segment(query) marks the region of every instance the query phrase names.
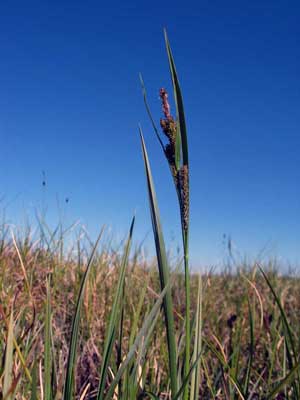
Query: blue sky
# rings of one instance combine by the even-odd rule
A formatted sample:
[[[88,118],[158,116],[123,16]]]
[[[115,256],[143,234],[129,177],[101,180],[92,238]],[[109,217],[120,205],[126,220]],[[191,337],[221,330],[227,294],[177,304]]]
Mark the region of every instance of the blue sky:
[[[133,212],[137,212],[136,240],[142,239],[151,229],[142,159],[137,126],[142,123],[155,178],[165,234],[169,246],[175,250],[180,240],[175,194],[166,164],[158,146],[145,112],[137,73],[142,72],[147,87],[150,104],[158,122],[162,114],[157,90],[164,85],[171,93],[169,74],[162,30],[167,27],[183,90],[190,146],[191,170],[191,249],[193,265],[217,263],[224,257],[223,233],[231,235],[238,252],[253,257],[266,247],[265,255],[292,262],[299,261],[300,205],[300,111],[300,7],[297,1],[263,1],[241,2],[233,1],[165,2],[119,2],[79,1],[26,2],[14,1],[0,3],[0,135],[1,143],[0,170],[1,194],[10,222],[19,223],[25,215],[30,215],[44,203],[48,205],[48,220],[54,224],[58,217],[58,202],[66,223],[80,219],[94,236],[104,222],[119,236],[125,235]],[[46,188],[42,187],[42,170],[46,173]],[[147,244],[151,248],[151,235]]]

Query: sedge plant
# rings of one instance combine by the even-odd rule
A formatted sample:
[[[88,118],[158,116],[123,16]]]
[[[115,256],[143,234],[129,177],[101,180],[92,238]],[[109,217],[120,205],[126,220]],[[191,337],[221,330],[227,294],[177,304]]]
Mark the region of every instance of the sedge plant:
[[[185,338],[184,361],[184,369],[183,380],[187,379],[184,390],[183,399],[186,400],[189,398],[189,383],[188,378],[191,365],[191,315],[190,311],[191,297],[189,262],[189,234],[190,220],[189,213],[190,205],[189,164],[188,143],[184,109],[183,99],[175,64],[166,30],[164,32],[166,48],[168,59],[176,109],[176,118],[171,115],[167,91],[163,88],[160,89],[160,95],[164,117],[160,121],[160,126],[167,140],[165,145],[155,123],[147,101],[145,86],[142,77],[140,76],[143,92],[145,105],[157,138],[168,163],[176,191],[180,213],[184,264],[185,288]],[[167,262],[161,256],[164,251],[164,247],[161,230],[161,227],[157,225],[156,219],[159,219],[158,210],[155,197],[155,193],[149,172],[150,168],[145,147],[144,141],[142,136],[142,145],[146,171],[151,213],[160,275],[166,274]],[[165,313],[168,341],[171,390],[173,396],[177,391],[177,383],[175,377],[176,371],[175,362],[172,358],[176,353],[170,345],[174,341],[173,336],[169,333],[172,328],[172,319],[168,313],[166,306]],[[162,279],[162,288],[164,283]]]

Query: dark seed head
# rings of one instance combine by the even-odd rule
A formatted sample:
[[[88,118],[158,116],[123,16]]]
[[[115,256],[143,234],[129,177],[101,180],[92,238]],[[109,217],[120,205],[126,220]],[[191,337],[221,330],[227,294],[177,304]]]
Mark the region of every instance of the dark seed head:
[[[184,229],[187,232],[189,225],[189,174],[188,167],[187,165],[183,165],[180,170],[180,172],[179,177],[180,181],[181,203],[181,210]]]
[[[236,321],[237,317],[237,315],[236,314],[232,314],[228,320],[227,319],[227,324],[230,329],[232,329],[235,321]]]

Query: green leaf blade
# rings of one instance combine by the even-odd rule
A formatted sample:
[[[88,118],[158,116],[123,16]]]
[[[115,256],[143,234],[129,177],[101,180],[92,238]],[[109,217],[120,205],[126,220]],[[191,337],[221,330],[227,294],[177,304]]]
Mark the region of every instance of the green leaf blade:
[[[71,333],[71,337],[68,357],[66,374],[65,383],[64,387],[63,400],[72,400],[73,394],[72,392],[73,388],[73,378],[75,365],[75,361],[77,346],[79,331],[79,326],[81,310],[81,306],[83,299],[85,287],[88,279],[89,273],[91,269],[98,245],[103,233],[104,229],[103,227],[93,248],[89,259],[87,265],[81,284],[77,301],[75,312],[73,319]]]
[[[163,235],[161,226],[159,209],[158,206],[154,184],[147,152],[146,147],[141,129],[140,130],[141,141],[146,175],[148,192],[152,225],[159,271],[161,290],[163,290],[169,283],[169,272]],[[175,334],[172,297],[170,287],[167,291],[164,301],[164,310],[166,326],[169,361],[169,365],[171,389],[173,397],[177,391],[177,351],[175,341]]]
[[[126,245],[121,265],[120,275],[119,278],[115,297],[110,315],[110,318],[108,328],[106,334],[104,346],[104,351],[102,359],[102,364],[101,368],[99,385],[98,389],[97,400],[104,399],[104,394],[106,381],[110,358],[112,353],[114,341],[117,329],[118,319],[118,312],[121,304],[121,310],[123,305],[122,303],[123,299],[122,298],[125,279],[126,265],[127,267],[128,262],[132,239],[133,230],[134,226],[135,218],[133,218],[131,224],[129,234]]]
[[[177,147],[181,143],[182,156],[183,160],[183,165],[189,165],[188,145],[186,124],[185,117],[183,99],[178,77],[175,64],[167,34],[166,30],[164,30],[165,41],[168,57],[171,76],[173,85],[175,102],[176,103],[177,117],[179,122],[179,126],[178,131],[180,137],[180,141],[176,142],[176,154],[180,151]]]

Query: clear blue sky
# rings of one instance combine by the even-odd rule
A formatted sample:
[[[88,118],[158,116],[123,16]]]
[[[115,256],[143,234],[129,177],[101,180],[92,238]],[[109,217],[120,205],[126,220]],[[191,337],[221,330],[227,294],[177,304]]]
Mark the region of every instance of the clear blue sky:
[[[80,219],[94,235],[103,223],[109,224],[120,237],[126,232],[133,212],[137,214],[136,240],[142,239],[151,227],[137,125],[142,123],[152,164],[167,243],[174,248],[180,241],[175,196],[167,166],[154,137],[144,109],[138,77],[139,71],[143,74],[153,112],[158,121],[161,115],[158,91],[161,86],[171,89],[162,29],[167,27],[183,90],[188,128],[191,158],[191,248],[193,265],[215,263],[223,257],[222,234],[230,234],[238,250],[253,257],[266,245],[268,254],[293,262],[300,259],[300,23],[300,6],[298,1],[222,1],[170,2],[32,1],[0,2],[0,136],[1,140],[0,175],[2,207],[6,204],[10,222],[18,222],[24,214],[30,214],[45,201],[48,206],[48,217],[52,224],[58,218],[57,197],[63,209],[66,222]],[[46,173],[46,189],[43,195],[42,170]],[[63,203],[68,196],[69,204]]]

